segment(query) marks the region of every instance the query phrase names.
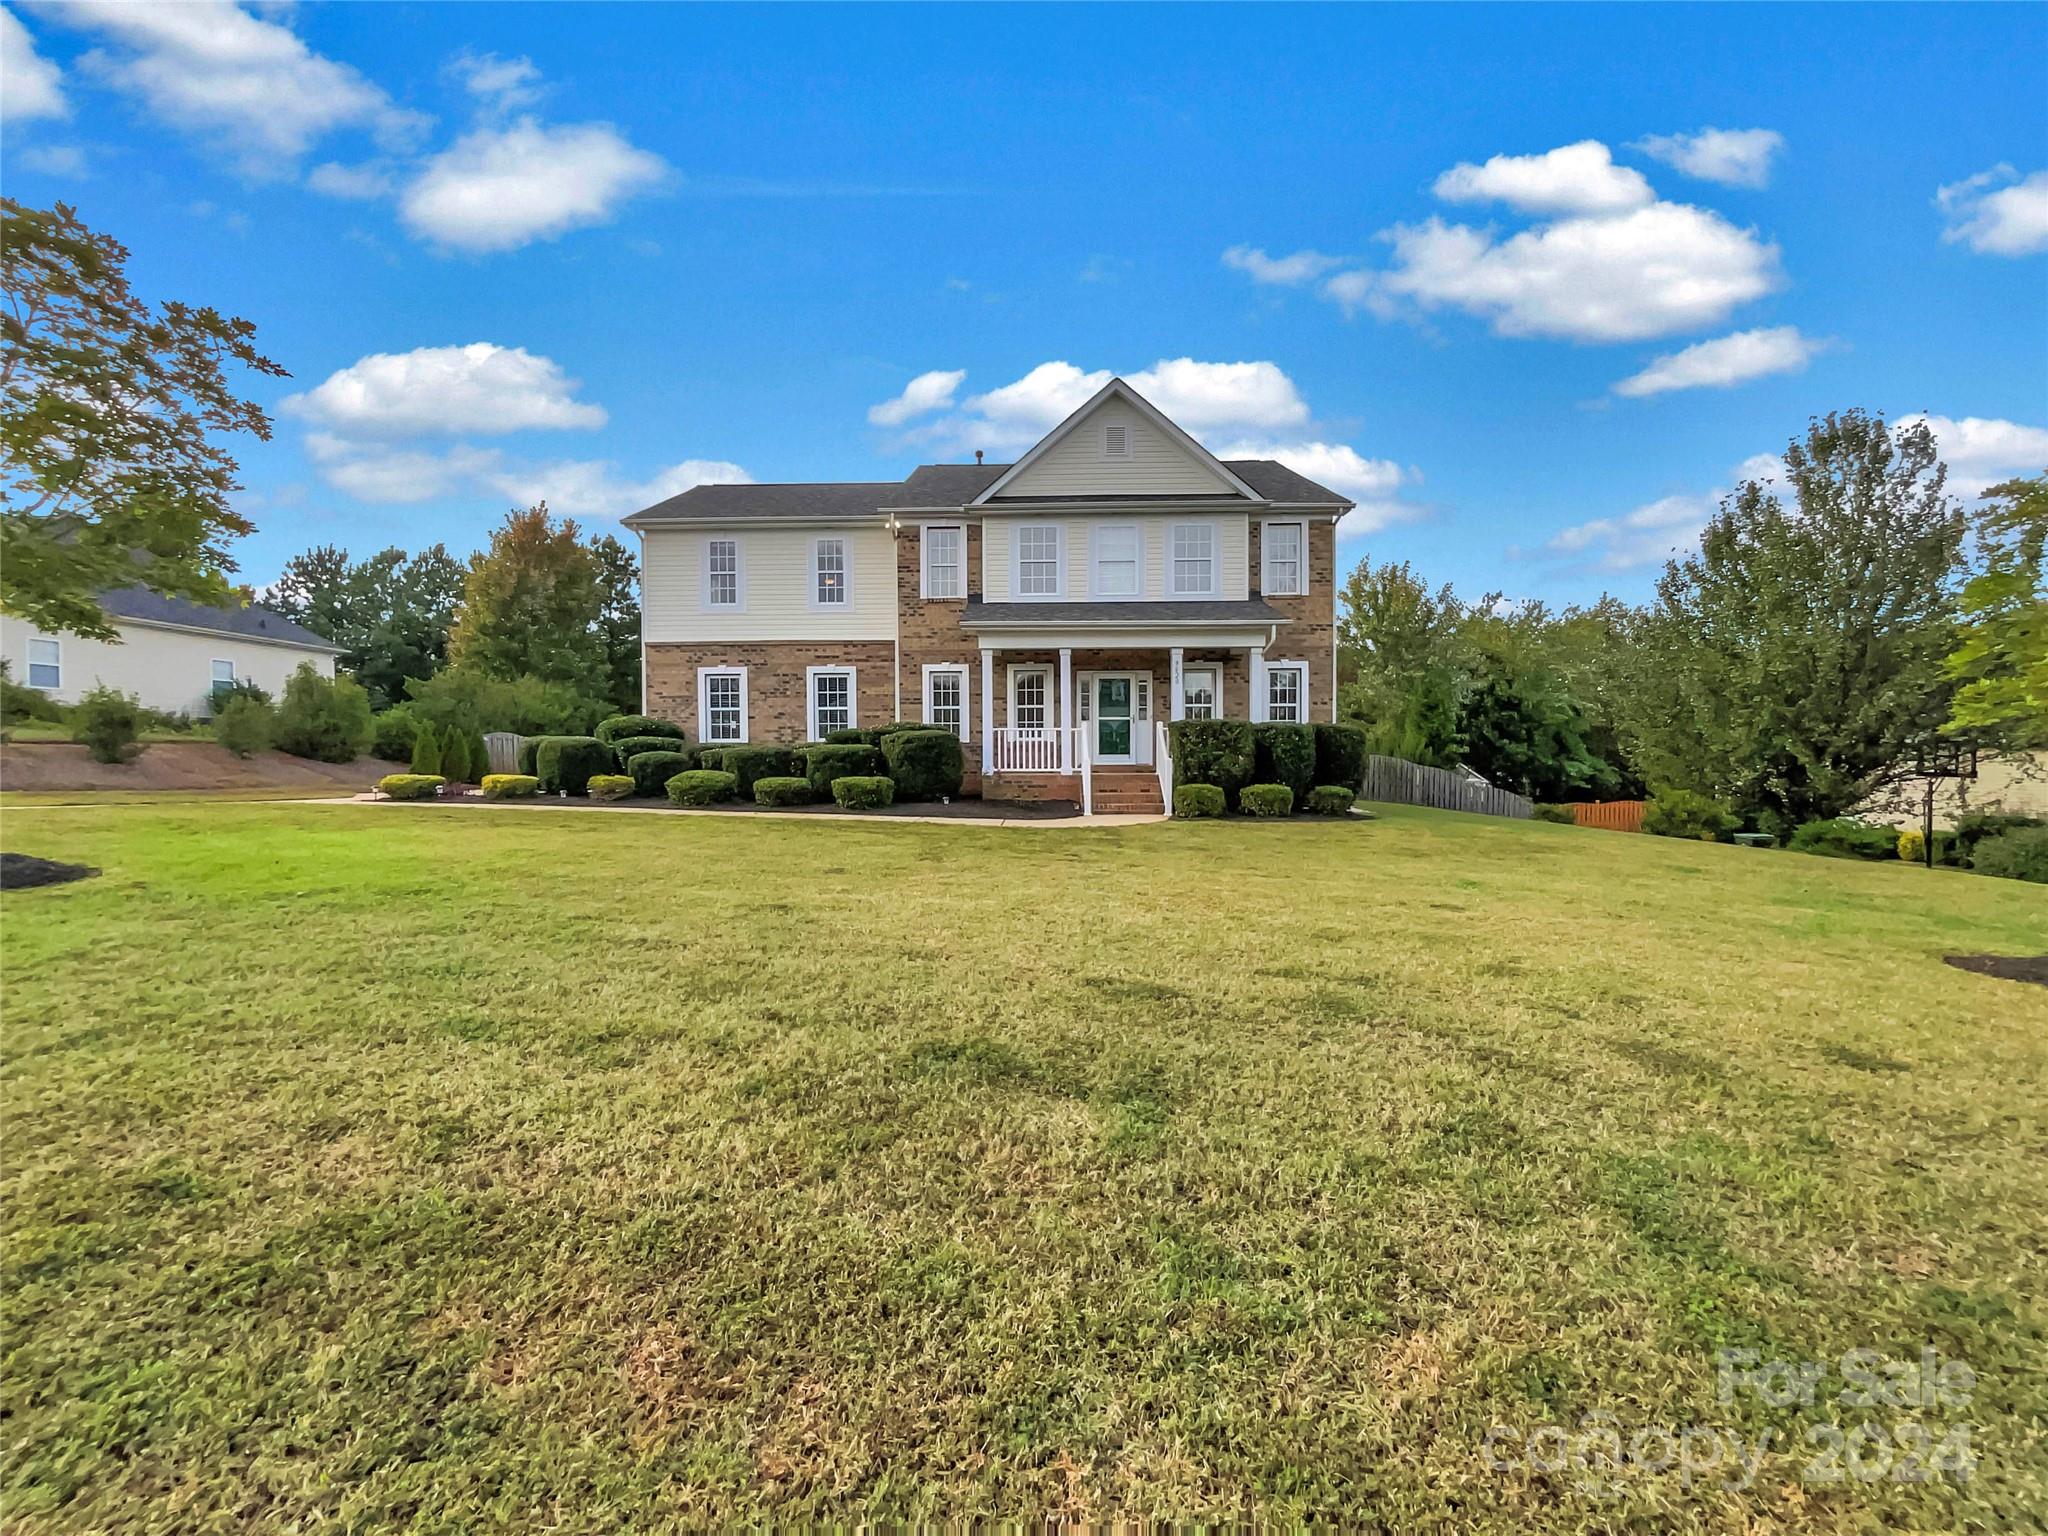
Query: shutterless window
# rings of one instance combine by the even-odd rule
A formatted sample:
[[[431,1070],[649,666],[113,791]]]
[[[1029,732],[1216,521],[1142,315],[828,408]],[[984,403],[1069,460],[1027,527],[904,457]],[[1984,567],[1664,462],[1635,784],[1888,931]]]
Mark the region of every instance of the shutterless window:
[[[743,740],[743,679],[738,673],[711,673],[705,677],[703,704],[707,739],[714,742],[737,742]]]
[[[825,538],[817,541],[815,547],[815,596],[817,604],[829,606],[843,605],[847,598],[847,560],[845,539]]]
[[[1215,591],[1215,530],[1210,524],[1183,524],[1173,529],[1173,592],[1178,595],[1205,595]]]
[[[232,686],[236,680],[235,665],[231,660],[215,659],[211,663],[211,682],[217,686]]]
[[[711,607],[737,607],[739,602],[739,557],[737,541],[732,539],[712,539],[707,542],[707,602]]]
[[[1058,527],[1037,526],[1019,528],[1017,544],[1017,591],[1022,596],[1056,595],[1060,592],[1060,541]]]
[[[1044,733],[1048,724],[1049,673],[1039,670],[1019,672],[1015,677],[1012,726],[1018,731]]]
[[[822,672],[812,674],[813,738],[822,739],[828,732],[850,728],[853,722],[852,707],[852,675],[844,671]]]
[[[1139,595],[1140,535],[1136,526],[1102,526],[1095,530],[1095,560],[1093,595],[1100,597],[1130,597]]]
[[[924,596],[936,599],[953,599],[965,596],[964,569],[964,529],[960,527],[928,527],[923,530],[924,574]]]
[[[1267,717],[1269,721],[1299,723],[1305,719],[1304,704],[1305,680],[1303,669],[1297,666],[1274,665],[1267,668]]]
[[[1263,529],[1264,573],[1262,586],[1265,595],[1301,595],[1305,590],[1302,574],[1302,525],[1293,523],[1270,523]]]
[[[966,673],[964,668],[933,669],[927,676],[927,696],[925,706],[925,722],[935,728],[949,730],[965,739],[965,721]]]
[[[28,642],[28,685],[38,688],[53,689],[61,687],[61,643],[55,640],[31,638]]]
[[[1209,668],[1187,668],[1183,675],[1183,716],[1188,719],[1217,719],[1217,671]]]

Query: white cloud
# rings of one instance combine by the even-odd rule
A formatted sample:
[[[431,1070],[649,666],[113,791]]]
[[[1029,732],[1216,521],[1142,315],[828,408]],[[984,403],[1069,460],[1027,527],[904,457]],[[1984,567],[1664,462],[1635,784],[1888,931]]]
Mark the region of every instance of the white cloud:
[[[1774,156],[1783,149],[1785,140],[1777,131],[1765,129],[1728,130],[1709,128],[1693,133],[1647,136],[1633,146],[1689,176],[1733,186],[1760,188],[1767,186]]]
[[[419,348],[402,354],[372,354],[333,374],[315,389],[286,398],[285,409],[329,428],[359,436],[414,436],[441,433],[501,434],[531,429],[601,428],[608,418],[602,407],[573,398],[578,387],[552,359],[480,341],[464,346]]]
[[[514,505],[530,505],[545,500],[553,512],[582,518],[614,518],[624,516],[702,484],[748,484],[753,478],[739,465],[726,461],[690,459],[671,466],[642,481],[622,479],[611,461],[556,461],[523,468],[508,469],[490,476],[488,482]]]
[[[286,26],[256,16],[224,0],[184,0],[177,4],[132,4],[119,0],[73,0],[44,8],[44,14],[113,39],[115,50],[94,49],[81,61],[92,73],[141,100],[160,119],[205,138],[252,176],[286,174],[316,141],[343,128],[367,128],[388,146],[400,147],[415,139],[427,120],[394,104],[385,92],[351,68],[314,52]]]
[[[2011,165],[2002,163],[1989,170],[1938,189],[1936,203],[1948,222],[1941,238],[1948,243],[1963,242],[1976,252],[2011,257],[2048,251],[2048,169],[2021,178]]]
[[[502,451],[460,443],[433,450],[355,441],[316,431],[305,438],[308,451],[323,481],[362,502],[400,506],[447,498],[488,496],[522,508],[544,500],[557,514],[615,519],[703,483],[750,483],[752,476],[730,461],[689,459],[663,469],[644,480],[623,479],[612,462],[601,460],[563,460],[524,464],[508,461]]]
[[[1211,448],[1223,460],[1272,459],[1356,502],[1356,506],[1340,520],[1338,531],[1340,538],[1365,533],[1417,515],[1420,509],[1399,500],[1400,488],[1420,481],[1420,475],[1386,459],[1367,458],[1348,445],[1315,440],[1285,441],[1246,439],[1223,442]]]
[[[363,444],[323,432],[307,434],[306,447],[322,479],[358,500],[378,504],[410,504],[447,497],[496,472],[501,456],[494,450],[458,445],[442,450],[397,448],[382,444]]]
[[[479,127],[428,160],[418,178],[405,188],[400,199],[401,218],[413,232],[447,247],[470,252],[503,251],[611,219],[621,204],[667,179],[668,167],[661,157],[634,147],[612,126],[600,123],[549,126],[526,116],[505,127]]]
[[[1594,520],[1565,529],[1548,541],[1547,548],[1555,554],[1592,557],[1591,563],[1602,571],[1617,572],[1660,563],[1692,549],[1730,488],[1720,488],[1704,493],[1680,493],[1657,498],[1619,517]],[[1747,480],[1774,481],[1782,477],[1785,468],[1776,455],[1760,453],[1737,465],[1730,478],[1731,487]]]
[[[953,406],[957,388],[966,376],[966,370],[932,370],[919,375],[910,381],[898,396],[868,408],[867,419],[872,425],[897,428],[914,417]]]
[[[1801,371],[1829,343],[1802,336],[1795,326],[1745,331],[1690,346],[1678,352],[1656,358],[1648,367],[1614,385],[1614,393],[1627,397],[1643,397],[1671,391],[1702,387],[1727,387],[1769,375]]]
[[[450,60],[447,70],[472,94],[478,97],[494,110],[507,111],[534,104],[542,94],[540,86],[541,73],[528,57],[505,59],[494,53],[478,54],[465,49]]]
[[[1608,146],[1596,140],[1587,140],[1536,155],[1496,155],[1481,165],[1462,163],[1439,176],[1432,189],[1440,200],[1459,203],[1501,201],[1523,212],[1539,214],[1587,214],[1614,213],[1646,206],[1656,199],[1651,186],[1638,170],[1613,164]]]
[[[60,67],[37,53],[33,36],[11,11],[0,7],[0,121],[19,122],[39,118],[68,118],[70,109],[63,90]]]
[[[338,162],[325,162],[313,168],[306,179],[308,187],[327,196],[351,200],[375,200],[389,193],[393,184],[391,172],[386,164],[373,161],[355,165],[345,165]]]
[[[1200,437],[1212,431],[1251,427],[1270,429],[1298,426],[1309,419],[1309,410],[1290,377],[1271,361],[1213,363],[1184,358],[1157,361],[1152,368],[1125,376],[1133,388],[1189,433]]]
[[[12,160],[23,168],[45,174],[87,179],[93,172],[86,152],[81,147],[66,145],[43,146],[31,146],[13,153]]]
[[[1343,264],[1343,258],[1305,249],[1284,257],[1270,257],[1263,249],[1241,244],[1230,248],[1223,253],[1222,260],[1225,266],[1246,273],[1256,283],[1281,286],[1296,286],[1310,282]]]
[[[1970,417],[1961,418],[1913,413],[1894,420],[1893,433],[1913,423],[1924,422],[1935,437],[1939,453],[1948,469],[1947,490],[1972,500],[1987,487],[2013,477],[2048,472],[2048,429],[2005,420]]]

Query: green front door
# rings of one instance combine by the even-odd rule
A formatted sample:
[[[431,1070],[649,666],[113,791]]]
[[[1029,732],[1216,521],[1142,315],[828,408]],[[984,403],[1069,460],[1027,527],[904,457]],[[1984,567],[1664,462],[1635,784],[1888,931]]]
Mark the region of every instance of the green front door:
[[[1096,756],[1098,760],[1129,759],[1132,755],[1132,684],[1127,676],[1103,676],[1096,679],[1095,713],[1097,737]]]

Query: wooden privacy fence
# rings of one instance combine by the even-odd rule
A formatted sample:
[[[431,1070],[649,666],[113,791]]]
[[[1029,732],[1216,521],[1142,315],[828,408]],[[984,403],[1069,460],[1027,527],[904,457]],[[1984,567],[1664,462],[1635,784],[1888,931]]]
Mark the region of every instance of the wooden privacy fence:
[[[485,736],[490,773],[509,774],[517,772],[517,752],[524,738],[517,733],[505,732],[491,732]]]
[[[1456,771],[1433,768],[1390,757],[1374,755],[1367,756],[1363,799],[1514,818],[1529,818],[1533,812],[1531,800],[1489,785]]]
[[[1576,826],[1641,833],[1646,802],[1639,800],[1628,801],[1585,803],[1574,803],[1570,806]]]

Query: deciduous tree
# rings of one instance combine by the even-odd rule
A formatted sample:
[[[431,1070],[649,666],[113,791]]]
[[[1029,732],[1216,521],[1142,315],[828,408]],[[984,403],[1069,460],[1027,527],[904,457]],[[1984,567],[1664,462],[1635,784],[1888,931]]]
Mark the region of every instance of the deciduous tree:
[[[1959,643],[1946,659],[1947,674],[1958,684],[1946,728],[2016,752],[2048,745],[2048,474],[1998,484],[1985,493],[1975,524],[1975,543],[1983,568],[1965,584],[1961,596],[1962,626]]]
[[[584,695],[607,695],[607,661],[599,624],[602,605],[597,562],[580,540],[573,519],[552,520],[544,502],[524,512],[512,511],[492,536],[489,550],[473,557],[464,584],[462,603],[450,641],[450,664],[504,680],[525,675],[568,685]]]
[[[608,533],[593,540],[589,548],[597,571],[599,602],[597,626],[605,658],[608,698],[622,710],[636,711],[641,705],[641,617],[638,562],[632,551],[620,540]]]

